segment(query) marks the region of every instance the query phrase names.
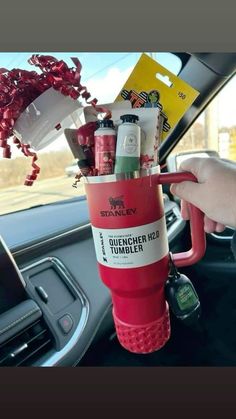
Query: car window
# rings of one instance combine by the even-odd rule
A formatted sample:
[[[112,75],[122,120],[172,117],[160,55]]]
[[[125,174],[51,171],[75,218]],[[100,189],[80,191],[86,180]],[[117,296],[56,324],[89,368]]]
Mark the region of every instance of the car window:
[[[61,201],[85,194],[82,181],[76,189],[72,187],[74,177],[78,170],[71,151],[63,134],[51,144],[37,152],[38,156],[37,162],[40,167],[40,175],[32,187],[24,186],[25,177],[31,170],[31,158],[28,159],[12,144],[12,159],[2,159],[2,149],[0,148],[0,215],[44,204]],[[113,102],[118,94],[141,55],[141,53],[44,53],[42,55],[50,55],[66,62],[69,67],[74,67],[70,57],[78,57],[82,65],[81,78],[81,83],[86,86],[92,97],[96,97],[99,103]],[[0,53],[0,68],[12,69],[17,68],[36,71],[27,61],[34,53]],[[172,72],[177,75],[181,69],[182,64],[180,58],[173,54],[162,52],[160,53],[147,53],[154,59]],[[65,128],[77,128],[76,114],[74,118],[64,122]]]
[[[180,153],[186,153],[178,157],[178,165],[185,158],[195,156],[207,156],[206,153],[200,154],[198,153],[201,151],[211,150],[218,153],[219,157],[236,161],[236,117],[235,112],[236,90],[236,74],[223,88],[211,102],[204,111],[198,118],[173,150],[172,149],[171,156]]]

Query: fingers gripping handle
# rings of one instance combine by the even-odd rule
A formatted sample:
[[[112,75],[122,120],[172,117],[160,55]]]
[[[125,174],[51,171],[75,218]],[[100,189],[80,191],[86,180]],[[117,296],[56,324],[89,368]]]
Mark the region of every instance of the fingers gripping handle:
[[[201,210],[189,203],[191,236],[192,247],[189,251],[175,254],[172,255],[174,263],[178,267],[182,267],[191,265],[195,263],[201,259],[204,255],[206,248],[206,241],[204,229],[204,215]],[[174,173],[166,173],[158,175],[158,184],[164,184],[179,183],[185,181],[190,181],[197,182],[196,177],[192,173],[188,172],[178,172]]]

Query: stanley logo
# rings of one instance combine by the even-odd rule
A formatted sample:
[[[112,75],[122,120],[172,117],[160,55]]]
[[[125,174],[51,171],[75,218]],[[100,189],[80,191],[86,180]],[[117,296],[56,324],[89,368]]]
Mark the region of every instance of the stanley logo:
[[[104,211],[100,211],[101,218],[102,217],[127,216],[135,214],[137,209],[135,208],[125,208],[124,200],[123,199],[123,194],[122,196],[114,197],[109,197],[108,201],[109,201],[110,206],[110,210]]]

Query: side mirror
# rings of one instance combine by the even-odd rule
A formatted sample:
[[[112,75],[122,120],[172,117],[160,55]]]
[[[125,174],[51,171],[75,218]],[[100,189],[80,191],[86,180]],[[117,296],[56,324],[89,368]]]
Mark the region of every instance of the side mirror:
[[[169,156],[166,161],[167,165],[167,168],[169,172],[173,172],[178,171],[179,167],[182,162],[183,161],[189,158],[196,157],[202,157],[206,158],[211,157],[220,157],[218,153],[219,152],[217,152],[213,150],[198,150],[194,151],[191,151],[183,152],[175,154]]]

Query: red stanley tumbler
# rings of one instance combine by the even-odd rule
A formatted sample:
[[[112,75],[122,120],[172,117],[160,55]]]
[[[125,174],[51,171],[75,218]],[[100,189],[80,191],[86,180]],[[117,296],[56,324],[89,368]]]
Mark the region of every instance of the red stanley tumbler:
[[[113,303],[113,317],[119,342],[123,347],[132,352],[139,353],[150,353],[163,347],[170,337],[170,324],[168,304],[165,300],[164,289],[169,270],[169,252],[161,184],[177,183],[188,180],[197,181],[191,173],[184,172],[160,174],[159,165],[150,169],[129,173],[116,174],[104,176],[86,177],[85,183],[96,254],[100,276],[104,284],[110,289]],[[202,211],[190,204],[190,219],[192,247],[189,251],[172,255],[173,260],[177,267],[186,266],[196,263],[204,254],[206,246]]]

